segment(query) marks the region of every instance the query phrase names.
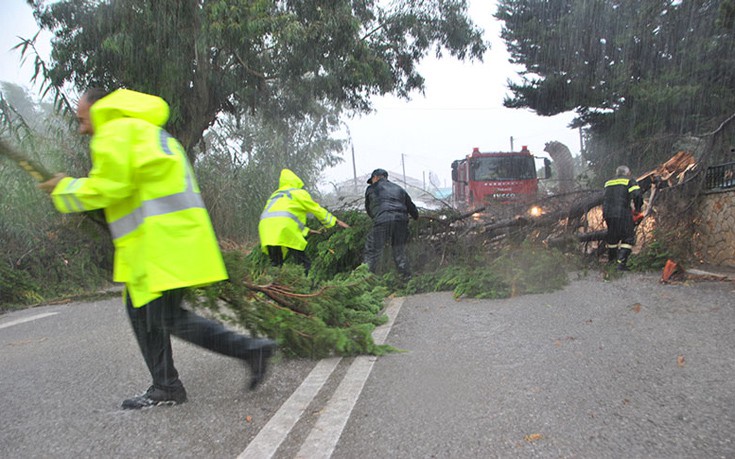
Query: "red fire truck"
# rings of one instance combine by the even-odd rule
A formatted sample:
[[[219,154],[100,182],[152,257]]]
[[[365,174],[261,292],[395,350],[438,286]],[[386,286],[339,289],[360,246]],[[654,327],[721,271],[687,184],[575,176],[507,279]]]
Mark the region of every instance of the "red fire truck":
[[[452,166],[453,197],[455,206],[474,208],[495,204],[504,204],[528,202],[536,200],[538,192],[538,180],[535,163],[535,158],[525,145],[520,152],[493,152],[481,153],[478,148],[474,148],[472,154],[468,155],[463,159],[453,161]],[[545,178],[549,178],[551,174],[550,163],[549,159],[543,158]]]

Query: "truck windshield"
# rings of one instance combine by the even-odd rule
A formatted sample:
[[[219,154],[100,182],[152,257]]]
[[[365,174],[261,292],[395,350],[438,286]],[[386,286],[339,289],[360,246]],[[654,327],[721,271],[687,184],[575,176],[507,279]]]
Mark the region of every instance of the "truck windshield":
[[[495,157],[483,157],[471,159],[471,180],[480,181],[503,180],[516,180],[535,179],[537,176],[533,157],[529,156],[497,156]]]

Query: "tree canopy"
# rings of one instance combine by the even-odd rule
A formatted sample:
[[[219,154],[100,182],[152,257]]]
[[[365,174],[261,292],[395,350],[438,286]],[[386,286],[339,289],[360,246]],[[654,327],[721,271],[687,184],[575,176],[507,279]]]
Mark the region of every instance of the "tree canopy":
[[[735,7],[733,0],[706,1],[702,0],[596,0],[572,1],[500,0],[496,17],[504,22],[502,33],[514,63],[522,65],[521,82],[508,84],[513,95],[506,98],[505,106],[515,108],[529,108],[542,115],[553,115],[574,109],[578,115],[572,125],[588,127],[588,146],[585,153],[598,167],[609,171],[616,163],[627,162],[634,166],[648,166],[670,155],[672,147],[679,136],[710,131],[731,114],[735,99],[735,45],[733,22]]]
[[[80,90],[93,85],[108,88],[127,87],[160,95],[172,104],[172,116],[168,127],[190,152],[221,113],[237,114],[258,112],[267,118],[296,117],[322,110],[327,103],[337,109],[364,111],[371,108],[370,96],[391,93],[406,97],[413,91],[422,91],[424,81],[415,65],[432,50],[439,55],[448,53],[461,59],[481,59],[487,48],[480,31],[468,17],[466,0],[407,0],[386,5],[372,0],[305,0],[301,1],[267,0],[62,0],[53,2],[30,1],[40,26],[53,33],[51,63],[40,68],[51,87],[59,88],[69,84]]]

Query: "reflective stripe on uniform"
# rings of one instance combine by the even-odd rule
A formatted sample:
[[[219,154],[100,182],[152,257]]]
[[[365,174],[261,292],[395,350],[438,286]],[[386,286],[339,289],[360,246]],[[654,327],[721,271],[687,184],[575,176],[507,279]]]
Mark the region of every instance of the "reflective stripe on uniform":
[[[301,230],[305,229],[305,224],[301,222],[295,214],[285,211],[275,211],[271,212],[270,210],[280,198],[285,197],[289,199],[293,199],[290,192],[298,189],[296,188],[288,188],[290,189],[278,190],[272,194],[265,208],[260,217],[260,220],[277,217],[283,217],[291,219],[296,222]]]
[[[261,221],[268,218],[281,217],[290,218],[298,224],[300,230],[303,230],[305,228],[305,224],[300,221],[297,216],[289,212],[285,211],[278,211],[270,212],[266,210],[261,214],[260,219]]]
[[[146,218],[150,217],[163,215],[194,208],[205,208],[204,204],[200,194],[189,189],[184,192],[145,201],[140,206],[131,213],[109,224],[110,229],[113,239],[122,237],[132,232],[140,226]]]
[[[72,211],[81,212],[86,210],[84,206],[80,200],[75,196],[71,194],[64,194],[60,196],[67,208]],[[64,193],[72,193],[78,189],[83,183],[77,178],[73,178],[64,189]]]
[[[168,140],[172,137],[168,132],[161,128],[159,135],[159,139],[160,145],[163,151],[166,155],[173,156],[174,152],[170,148],[168,145]]]
[[[619,248],[624,249],[632,249],[633,247],[633,245],[624,243],[620,243],[619,246]]]
[[[629,179],[625,178],[620,178],[618,179],[612,179],[607,181],[604,186],[605,187],[620,185],[625,185],[626,187],[629,183]]]
[[[296,190],[295,188],[288,188],[290,189],[281,190],[274,192],[269,199],[269,200],[265,207],[264,212],[268,211],[275,203],[279,199],[284,196],[289,199],[293,199],[290,192]]]
[[[187,160],[184,164],[186,188],[183,192],[144,201],[139,207],[127,215],[109,223],[111,234],[114,240],[129,234],[138,228],[146,218],[163,215],[194,208],[205,208],[201,195],[194,190],[194,182]],[[160,147],[166,155],[172,155],[177,154],[169,148],[168,141],[172,136],[166,131],[161,128],[159,136]],[[184,157],[183,151],[178,152]]]
[[[626,178],[620,178],[618,179],[614,179],[610,180],[605,183],[604,187],[615,186],[619,185],[626,186],[630,185],[631,180]],[[629,187],[628,190],[629,193],[632,193],[633,191],[640,190],[640,186],[636,184]]]

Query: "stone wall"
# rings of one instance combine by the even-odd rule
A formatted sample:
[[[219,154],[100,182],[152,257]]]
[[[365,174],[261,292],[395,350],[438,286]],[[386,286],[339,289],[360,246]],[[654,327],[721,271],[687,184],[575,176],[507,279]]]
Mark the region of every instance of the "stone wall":
[[[726,191],[714,191],[701,196],[700,214],[698,220],[693,242],[693,246],[696,257],[704,263],[719,266],[735,267],[735,189]]]

